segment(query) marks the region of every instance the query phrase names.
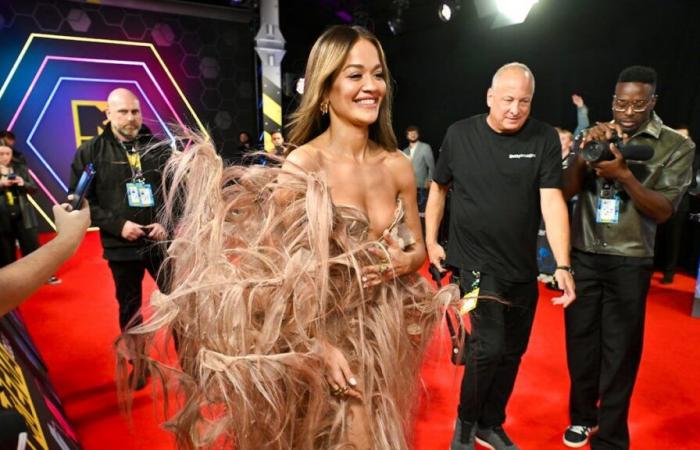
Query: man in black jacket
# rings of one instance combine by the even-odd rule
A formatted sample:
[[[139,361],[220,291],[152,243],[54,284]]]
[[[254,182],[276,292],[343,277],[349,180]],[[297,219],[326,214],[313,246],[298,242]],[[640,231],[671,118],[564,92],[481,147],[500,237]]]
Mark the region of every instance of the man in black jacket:
[[[143,126],[139,100],[130,90],[119,88],[109,94],[106,114],[109,121],[103,133],[80,146],[72,162],[71,191],[75,189],[84,167],[91,162],[94,166],[96,175],[86,195],[89,201],[93,226],[98,226],[104,251],[103,257],[107,260],[113,276],[119,308],[119,324],[122,331],[141,322],[142,282],[146,270],[155,279],[161,291],[167,292],[167,276],[159,272],[163,262],[163,245],[156,245],[167,238],[166,229],[157,221],[157,211],[162,205],[162,169],[170,153],[170,148],[157,144],[147,127]],[[139,389],[145,386],[145,374],[141,373],[132,385]]]

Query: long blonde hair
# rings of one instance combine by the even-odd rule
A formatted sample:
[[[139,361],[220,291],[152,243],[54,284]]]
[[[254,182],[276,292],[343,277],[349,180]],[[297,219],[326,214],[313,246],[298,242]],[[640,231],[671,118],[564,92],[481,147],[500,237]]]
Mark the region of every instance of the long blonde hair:
[[[352,48],[359,40],[364,39],[373,44],[377,50],[382,70],[382,77],[386,84],[386,92],[384,100],[380,106],[378,119],[369,128],[369,138],[387,150],[392,151],[397,149],[397,140],[391,124],[392,120],[391,112],[392,96],[391,80],[384,52],[377,38],[370,31],[358,26],[337,25],[329,28],[317,39],[310,53],[306,68],[304,93],[297,109],[290,117],[289,141],[296,146],[303,145],[322,133],[329,126],[329,119],[321,113],[321,104],[327,97],[329,92]]]

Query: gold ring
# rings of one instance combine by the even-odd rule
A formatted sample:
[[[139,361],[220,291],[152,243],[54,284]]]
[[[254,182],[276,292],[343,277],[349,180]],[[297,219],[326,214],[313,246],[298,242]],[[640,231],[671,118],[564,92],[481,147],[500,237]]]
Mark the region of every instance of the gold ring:
[[[383,274],[384,273],[389,269],[389,265],[386,263],[380,263],[378,267],[379,272]]]

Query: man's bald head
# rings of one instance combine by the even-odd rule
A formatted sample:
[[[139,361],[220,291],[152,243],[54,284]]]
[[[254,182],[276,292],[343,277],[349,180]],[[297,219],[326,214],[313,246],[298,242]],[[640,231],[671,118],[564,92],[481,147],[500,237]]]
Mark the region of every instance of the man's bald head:
[[[491,86],[487,93],[487,103],[490,109],[487,121],[490,127],[498,133],[511,134],[515,133],[523,127],[529,116],[535,83],[534,77],[528,67],[520,63],[510,63],[501,67],[494,75]]]
[[[491,89],[503,82],[508,82],[514,79],[521,78],[521,77],[528,81],[531,85],[531,94],[534,94],[535,86],[535,81],[534,76],[528,67],[524,64],[517,62],[513,62],[504,65],[497,70],[492,79]]]
[[[130,100],[134,100],[138,101],[138,97],[134,93],[128,89],[124,88],[117,88],[111,92],[108,96],[107,102],[109,106],[109,104],[121,102]]]
[[[134,93],[127,89],[123,88],[117,88],[110,93],[107,100],[107,107],[106,114],[111,126],[112,131],[116,138],[122,141],[132,141],[137,137],[143,121],[141,113],[139,100]]]

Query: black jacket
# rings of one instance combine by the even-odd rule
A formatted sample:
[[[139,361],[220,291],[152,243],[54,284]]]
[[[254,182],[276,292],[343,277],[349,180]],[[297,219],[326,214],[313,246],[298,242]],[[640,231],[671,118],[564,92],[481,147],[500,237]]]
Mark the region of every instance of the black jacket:
[[[37,189],[25,165],[13,161],[12,166],[13,172],[24,180],[24,186],[14,186],[7,188],[0,188],[0,232],[8,232],[12,230],[10,214],[10,207],[8,203],[7,193],[10,192],[14,197],[20,213],[22,221],[22,226],[26,229],[34,228],[38,226],[37,218],[33,207],[28,200],[27,194],[33,194]]]
[[[99,227],[101,239],[104,250],[104,258],[108,260],[123,261],[139,259],[144,247],[151,243],[146,240],[128,241],[121,237],[121,230],[127,220],[143,225],[157,222],[157,213],[163,205],[161,186],[163,168],[172,151],[166,144],[159,144],[145,125],[141,129],[135,146],[140,156],[143,175],[146,183],[151,185],[156,203],[153,207],[130,207],[126,196],[126,184],[132,181],[132,170],[127,159],[127,151],[115,137],[108,122],[103,133],[80,146],[77,151],[71,166],[70,192],[74,191],[85,165],[92,162],[97,173],[85,197],[89,200],[93,226]]]

